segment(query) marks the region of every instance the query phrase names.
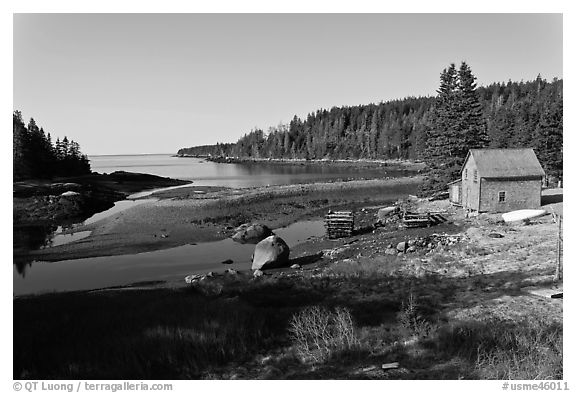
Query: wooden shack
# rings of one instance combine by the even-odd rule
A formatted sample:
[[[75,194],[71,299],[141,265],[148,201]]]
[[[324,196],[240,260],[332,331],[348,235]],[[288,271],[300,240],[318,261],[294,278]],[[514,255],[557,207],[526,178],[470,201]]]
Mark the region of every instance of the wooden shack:
[[[480,212],[504,212],[522,209],[533,209],[541,207],[541,198],[542,180],[545,174],[533,150],[528,148],[520,149],[471,149],[468,153],[461,170],[460,189],[461,204],[464,208]],[[451,182],[449,188],[453,187]]]
[[[459,206],[463,205],[462,204],[462,181],[463,180],[459,179],[455,181],[448,184],[449,199],[451,204]]]

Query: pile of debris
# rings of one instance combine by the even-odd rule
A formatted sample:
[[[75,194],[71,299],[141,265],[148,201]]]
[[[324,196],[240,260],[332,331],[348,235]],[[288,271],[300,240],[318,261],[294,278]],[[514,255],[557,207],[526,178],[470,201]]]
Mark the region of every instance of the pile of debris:
[[[385,254],[390,255],[395,255],[415,252],[422,249],[431,252],[436,249],[454,246],[464,240],[466,236],[463,234],[455,234],[451,235],[445,234],[434,234],[424,237],[419,237],[394,244],[389,244],[387,249],[385,250]]]

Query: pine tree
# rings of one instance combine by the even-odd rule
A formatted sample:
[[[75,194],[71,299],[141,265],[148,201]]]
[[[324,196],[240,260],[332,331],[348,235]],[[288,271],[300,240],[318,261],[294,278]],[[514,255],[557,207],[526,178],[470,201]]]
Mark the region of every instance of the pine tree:
[[[440,86],[436,103],[432,111],[432,124],[426,135],[426,150],[424,157],[428,164],[429,171],[426,180],[420,187],[420,193],[425,194],[445,190],[447,183],[458,178],[461,168],[469,149],[487,147],[489,141],[482,108],[476,90],[475,77],[466,63],[462,62],[458,72],[453,62],[448,68],[443,70],[440,80]]]
[[[536,148],[536,153],[546,173],[546,183],[551,175],[561,181],[563,174],[563,99],[558,102],[553,104],[543,113],[538,126],[536,134],[537,141]]]
[[[458,118],[457,131],[459,135],[462,135],[460,146],[461,150],[457,152],[457,156],[465,158],[469,149],[475,149],[487,147],[489,143],[485,119],[484,120],[483,111],[476,90],[476,78],[472,73],[469,66],[462,61],[458,74],[457,108]]]
[[[438,94],[435,104],[432,109],[431,127],[426,130],[426,149],[423,156],[427,163],[428,171],[425,181],[421,184],[420,191],[421,194],[427,194],[443,189],[452,176],[456,166],[455,160],[459,149],[457,141],[457,133],[456,126],[458,117],[457,108],[457,72],[453,62],[448,68],[443,70],[440,79],[440,86],[437,92]]]

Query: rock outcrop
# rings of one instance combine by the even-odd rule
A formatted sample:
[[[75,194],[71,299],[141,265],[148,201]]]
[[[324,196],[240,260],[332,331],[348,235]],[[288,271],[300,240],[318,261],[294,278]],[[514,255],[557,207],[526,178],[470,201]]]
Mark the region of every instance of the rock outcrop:
[[[271,229],[265,225],[257,223],[253,224],[243,224],[235,229],[235,233],[232,237],[232,240],[241,244],[256,244],[273,234]]]

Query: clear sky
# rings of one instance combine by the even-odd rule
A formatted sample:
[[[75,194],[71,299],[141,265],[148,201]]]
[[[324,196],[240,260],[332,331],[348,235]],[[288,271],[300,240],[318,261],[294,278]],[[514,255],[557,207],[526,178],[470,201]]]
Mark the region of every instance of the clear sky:
[[[174,153],[181,147],[235,141],[254,127],[267,128],[319,109],[335,106],[365,104],[409,96],[434,95],[438,86],[440,71],[451,63],[468,62],[480,85],[500,81],[532,80],[540,73],[544,79],[562,78],[562,14],[14,14],[14,109],[21,110],[26,120],[32,117],[55,137],[66,135],[80,143],[83,153],[94,154]]]

